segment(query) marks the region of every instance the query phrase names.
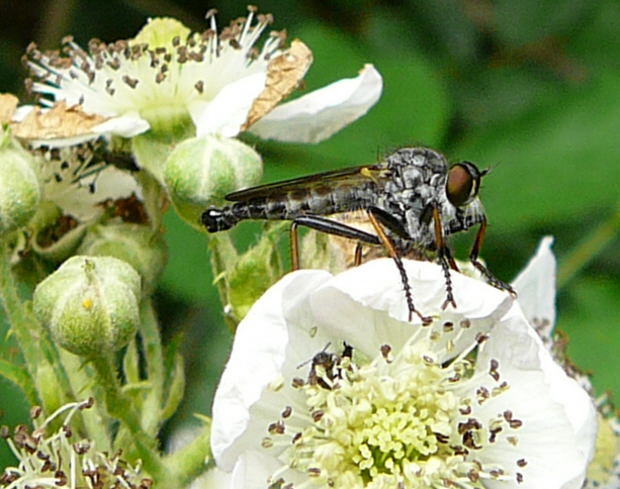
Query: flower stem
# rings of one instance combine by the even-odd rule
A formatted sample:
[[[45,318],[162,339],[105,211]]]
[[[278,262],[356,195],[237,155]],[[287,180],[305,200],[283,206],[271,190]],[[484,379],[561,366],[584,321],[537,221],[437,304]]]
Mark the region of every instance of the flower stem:
[[[620,230],[620,202],[611,216],[600,224],[595,231],[589,234],[573,248],[565,258],[561,262],[559,269],[557,282],[559,288],[563,287],[572,277],[606,247],[616,236]]]
[[[58,357],[58,352],[49,337],[49,333],[35,317],[29,304],[20,300],[17,290],[17,285],[11,272],[10,259],[10,248],[8,240],[0,240],[0,303],[5,311],[13,334],[14,334],[25,361],[28,377],[24,377],[24,382],[28,378],[27,384],[21,386],[30,403],[34,405],[42,403],[47,412],[52,412],[62,404],[72,399],[70,386],[65,372]],[[36,380],[41,371],[53,372],[53,378],[47,378],[45,383],[49,384],[50,380],[56,384],[51,390],[48,384],[45,389],[39,389]],[[32,395],[37,391],[37,397]],[[53,392],[53,396],[46,395]]]
[[[223,232],[210,236],[209,242],[209,246],[211,253],[211,263],[214,277],[214,282],[218,290],[222,304],[226,311],[226,306],[229,304],[228,289],[226,278],[226,271],[233,268],[238,261],[239,256],[229,233]],[[224,314],[225,321],[231,332],[234,333],[238,322],[230,315]]]
[[[183,487],[194,479],[207,469],[206,463],[211,456],[210,449],[210,433],[211,423],[210,419],[204,418],[205,423],[199,435],[186,446],[165,458],[165,465],[169,467],[169,471],[176,483],[177,487]]]
[[[128,429],[132,436],[132,440],[146,470],[155,480],[160,481],[166,477],[166,470],[159,455],[155,452],[156,440],[148,436],[141,426],[139,417],[129,400],[123,395],[119,381],[110,356],[102,356],[90,359],[99,377],[98,384],[104,389],[106,406],[109,414],[120,421]]]
[[[140,332],[142,336],[144,349],[146,360],[146,367],[148,380],[151,386],[144,403],[143,414],[143,423],[146,432],[153,436],[157,433],[160,423],[160,416],[162,405],[164,377],[162,345],[159,330],[159,326],[153,309],[152,302],[147,297],[141,305],[141,323]]]

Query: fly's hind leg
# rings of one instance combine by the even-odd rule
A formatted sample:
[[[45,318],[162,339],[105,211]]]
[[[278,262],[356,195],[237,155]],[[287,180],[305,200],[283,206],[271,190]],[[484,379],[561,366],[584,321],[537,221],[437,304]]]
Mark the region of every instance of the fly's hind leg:
[[[459,270],[443,237],[443,229],[440,214],[438,208],[434,207],[432,216],[433,215],[435,238],[435,242],[438,254],[438,260],[442,268],[445,277],[446,293],[446,298],[441,308],[445,310],[449,304],[450,305],[455,308],[457,307],[453,294],[453,288],[450,273],[450,269],[457,271]]]
[[[508,291],[511,295],[516,296],[516,292],[511,285],[496,278],[483,263],[478,260],[479,255],[487,228],[487,222],[485,218],[481,223],[476,235],[476,236],[469,258],[474,267],[482,274],[489,284],[501,290]]]
[[[361,243],[376,245],[382,244],[377,236],[339,222],[321,216],[313,215],[303,215],[295,218],[291,224],[290,235],[292,269],[295,270],[299,269],[300,264],[299,257],[299,249],[297,231],[298,226],[301,225],[323,232],[358,241],[355,253],[355,265],[361,264]]]

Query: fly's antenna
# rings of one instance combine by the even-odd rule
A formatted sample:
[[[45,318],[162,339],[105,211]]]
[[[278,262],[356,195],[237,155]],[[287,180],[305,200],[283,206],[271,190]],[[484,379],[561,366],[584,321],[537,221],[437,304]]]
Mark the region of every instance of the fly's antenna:
[[[482,177],[487,175],[491,173],[497,169],[502,163],[503,162],[498,162],[493,165],[480,171],[480,176]]]
[[[298,369],[308,364],[314,360],[316,356],[316,353],[313,357],[303,362],[295,367]],[[325,353],[327,349],[331,344],[331,342],[328,342],[325,346],[319,353]]]

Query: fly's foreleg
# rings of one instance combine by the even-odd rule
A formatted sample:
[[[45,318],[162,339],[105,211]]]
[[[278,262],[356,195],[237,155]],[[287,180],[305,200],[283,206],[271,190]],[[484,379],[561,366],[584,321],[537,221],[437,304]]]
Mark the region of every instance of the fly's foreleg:
[[[380,222],[380,215],[377,215],[372,209],[368,209],[367,212],[369,219],[373,226],[381,242],[388,252],[389,256],[393,259],[401,276],[401,279],[409,312],[409,321],[412,321],[413,314],[416,314],[421,320],[424,325],[429,325],[432,321],[432,317],[424,316],[415,308],[413,301],[407,274],[401,259],[396,250],[393,244],[386,234]]]
[[[458,272],[458,268],[452,256],[450,251],[445,242],[443,235],[443,227],[441,221],[441,217],[438,208],[434,207],[432,216],[433,216],[435,239],[438,255],[438,259],[444,273],[446,288],[446,298],[442,306],[442,309],[446,309],[448,305],[452,305],[455,309],[457,306],[453,295],[453,291],[450,273],[450,268]]]
[[[476,235],[476,236],[469,258],[474,267],[482,274],[489,284],[501,290],[505,290],[514,296],[516,296],[516,292],[511,285],[496,278],[483,263],[479,261],[479,255],[483,242],[487,226],[487,222],[485,218],[481,223]]]

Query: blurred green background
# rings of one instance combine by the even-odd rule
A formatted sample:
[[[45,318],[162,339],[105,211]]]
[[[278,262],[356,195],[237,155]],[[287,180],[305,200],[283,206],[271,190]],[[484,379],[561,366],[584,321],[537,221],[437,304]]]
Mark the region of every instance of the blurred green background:
[[[342,1],[264,1],[258,5],[261,12],[275,14],[274,29],[287,29],[290,38],[300,38],[313,49],[315,61],[306,78],[306,91],[340,78],[354,76],[364,63],[374,63],[384,77],[384,93],[378,105],[365,117],[320,145],[293,145],[250,140],[265,157],[265,182],[334,168],[376,161],[381,154],[402,145],[427,145],[443,151],[451,160],[467,159],[494,170],[485,180],[482,195],[490,222],[483,255],[498,277],[510,281],[528,260],[543,235],[553,234],[563,276],[558,298],[558,327],[570,334],[569,351],[576,364],[592,373],[597,392],[620,392],[617,349],[620,344],[620,323],[616,308],[620,302],[620,261],[618,233],[620,216],[620,3],[616,0],[476,0]],[[196,31],[205,29],[204,14],[211,7],[217,8],[220,27],[246,12],[246,1],[96,0],[0,0],[0,91],[10,91],[25,97],[20,57],[31,40],[48,49],[58,48],[61,37],[71,33],[83,47],[93,36],[109,42],[134,36],[149,16],[175,16]],[[187,364],[187,400],[167,430],[191,420],[193,411],[206,413],[232,339],[224,327],[210,270],[205,237],[182,224],[171,211],[165,222],[171,258],[156,298],[166,339],[182,338]],[[0,379],[0,425],[27,421],[25,402],[6,381]],[[457,238],[457,254],[464,258],[473,235]],[[245,224],[237,232],[240,239],[250,243],[256,228]],[[3,446],[0,466],[11,460]]]

